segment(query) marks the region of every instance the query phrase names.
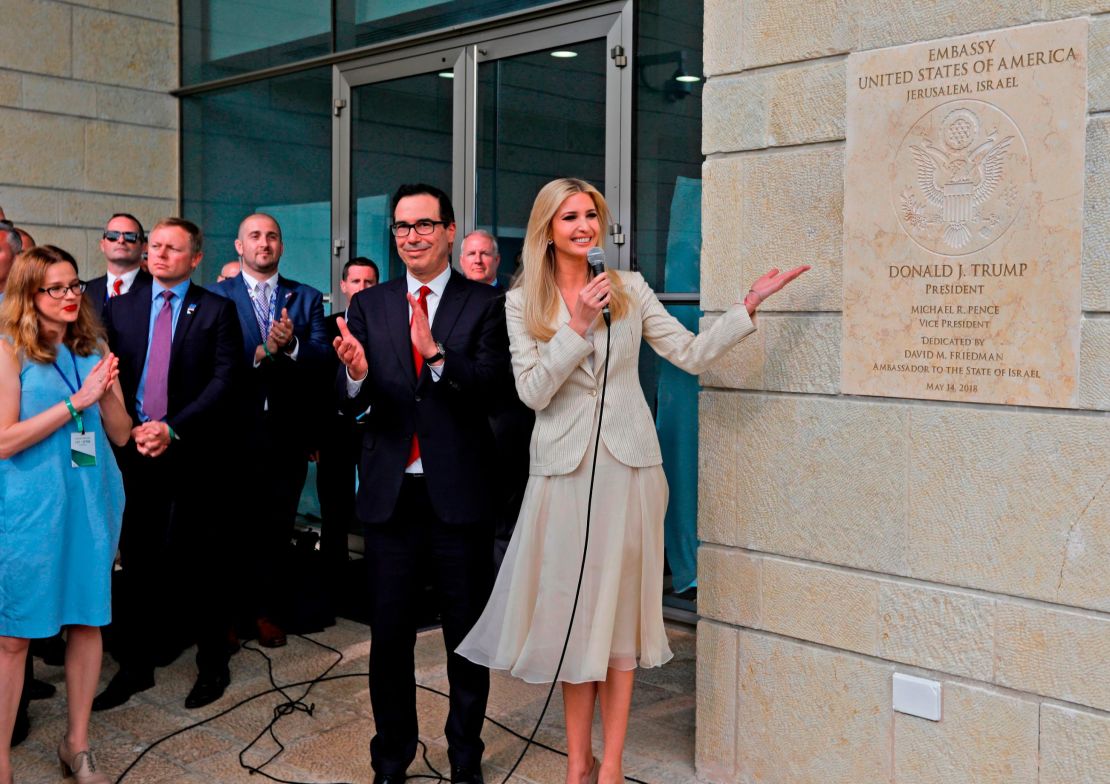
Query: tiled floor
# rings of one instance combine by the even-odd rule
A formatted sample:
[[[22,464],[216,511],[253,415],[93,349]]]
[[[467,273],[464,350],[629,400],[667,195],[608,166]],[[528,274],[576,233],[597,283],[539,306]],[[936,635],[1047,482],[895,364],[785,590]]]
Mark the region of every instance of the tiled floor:
[[[181,705],[195,675],[190,651],[156,674],[157,685],[117,709],[93,715],[92,741],[101,767],[115,782],[144,750],[150,749],[121,779],[128,784],[211,784],[258,783],[265,780],[239,767],[239,752],[263,731],[283,697],[266,693],[231,711],[237,702],[270,689],[265,660],[257,653],[245,649],[232,658],[232,685],[221,700],[201,710],[188,711]],[[286,750],[264,770],[275,778],[307,782],[371,782],[368,746],[373,729],[366,678],[369,644],[367,627],[343,620],[314,638],[343,652],[344,659],[330,675],[348,676],[315,685],[304,702],[315,706],[312,715],[299,711],[281,719],[274,731]],[[638,671],[625,763],[627,775],[652,784],[693,782],[694,706],[694,635],[683,628],[668,629],[675,658],[663,668]],[[58,685],[58,697],[31,703],[32,729],[29,739],[14,751],[15,779],[19,784],[43,784],[60,780],[54,749],[65,728],[63,670],[36,662],[36,675]],[[492,682],[488,715],[527,735],[543,703],[547,687],[526,684],[495,671]],[[303,639],[291,637],[288,647],[271,652],[276,682],[285,684],[312,679],[338,657]],[[446,716],[447,700],[431,692],[419,691],[421,737],[428,744],[430,762],[441,771],[449,770],[442,728]],[[487,721],[484,736],[487,746],[484,771],[487,782],[499,784],[519,753],[523,743]],[[442,691],[447,688],[442,639],[438,631],[422,633],[417,644],[417,682]],[[532,748],[511,781],[538,784],[561,784],[565,778],[563,758],[547,750]],[[558,689],[536,739],[563,749],[561,700]],[[279,748],[267,734],[242,759],[258,766]],[[152,746],[156,739],[202,721],[202,725]],[[409,771],[410,776],[429,772],[419,757]],[[306,687],[288,687],[288,694],[298,698]],[[106,659],[104,681],[116,668]],[[600,748],[600,729],[595,730],[595,747]]]

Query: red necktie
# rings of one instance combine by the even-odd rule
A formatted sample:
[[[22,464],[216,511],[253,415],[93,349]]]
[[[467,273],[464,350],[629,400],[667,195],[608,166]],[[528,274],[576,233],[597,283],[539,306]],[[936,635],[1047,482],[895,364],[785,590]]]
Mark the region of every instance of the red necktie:
[[[118,278],[113,282],[112,297],[117,296],[122,293],[121,289],[122,289],[123,282],[122,278]]]
[[[414,343],[412,345],[412,351],[416,377],[419,379],[424,363],[424,357],[417,349]],[[418,438],[414,433],[412,441],[408,460],[406,466],[410,465],[420,458],[420,450]],[[419,290],[417,304],[426,316],[428,309],[426,297],[431,291],[428,286],[422,286]],[[415,317],[415,308],[412,317],[410,317],[410,336],[411,332],[412,318]]]

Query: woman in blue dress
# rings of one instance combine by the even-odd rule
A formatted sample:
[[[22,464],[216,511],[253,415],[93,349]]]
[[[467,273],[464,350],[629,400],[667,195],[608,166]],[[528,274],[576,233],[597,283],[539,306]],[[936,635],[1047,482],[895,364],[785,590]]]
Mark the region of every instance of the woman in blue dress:
[[[131,423],[117,381],[118,361],[107,349],[92,303],[85,300],[76,262],[69,253],[52,245],[25,250],[13,263],[0,306],[0,784],[12,784],[10,741],[30,638],[50,637],[64,627],[67,631],[66,678],[69,723],[58,750],[64,773],[72,772],[81,784],[107,784],[111,780],[97,769],[87,740],[90,710],[101,667],[102,649],[100,627],[110,621],[110,580],[122,519],[124,487],[109,442],[122,446],[129,440]]]

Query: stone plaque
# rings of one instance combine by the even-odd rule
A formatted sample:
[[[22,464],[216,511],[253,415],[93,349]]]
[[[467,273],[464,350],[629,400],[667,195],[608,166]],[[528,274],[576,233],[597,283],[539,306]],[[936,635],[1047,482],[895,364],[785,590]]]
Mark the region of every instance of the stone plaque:
[[[847,140],[845,173],[842,392],[854,394],[1064,407],[1073,406],[1078,363],[1086,105],[1088,21],[1080,19],[1008,29],[850,55],[847,70]]]

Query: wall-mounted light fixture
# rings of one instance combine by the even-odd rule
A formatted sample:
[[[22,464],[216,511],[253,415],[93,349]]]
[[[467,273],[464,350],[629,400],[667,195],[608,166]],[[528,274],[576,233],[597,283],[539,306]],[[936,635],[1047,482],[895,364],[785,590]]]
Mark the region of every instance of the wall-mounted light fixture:
[[[636,56],[636,63],[639,82],[642,87],[650,91],[662,93],[668,101],[673,102],[683,99],[692,93],[694,83],[703,81],[700,75],[690,73],[686,65],[686,50],[677,50],[672,52]],[[659,86],[661,71],[659,66],[672,66],[673,70]],[[652,69],[652,78],[647,74]]]

